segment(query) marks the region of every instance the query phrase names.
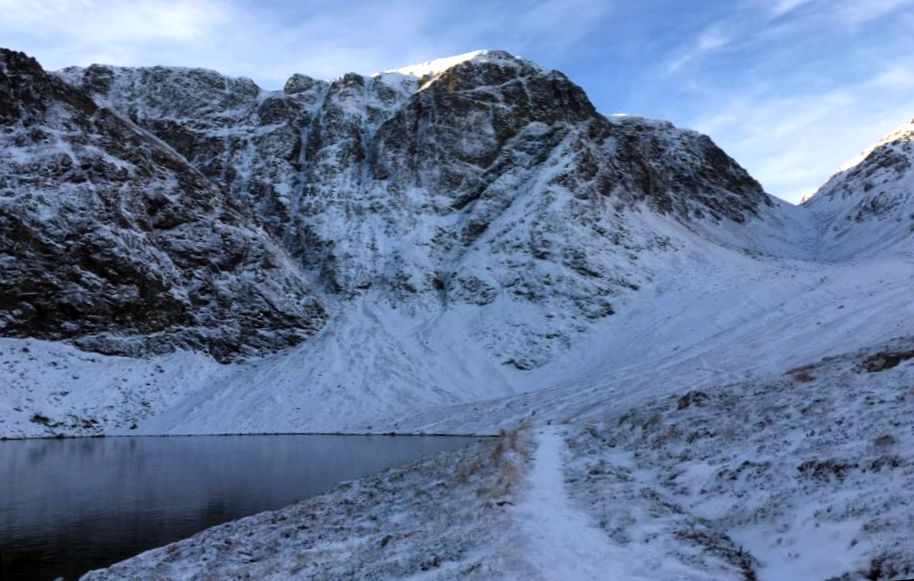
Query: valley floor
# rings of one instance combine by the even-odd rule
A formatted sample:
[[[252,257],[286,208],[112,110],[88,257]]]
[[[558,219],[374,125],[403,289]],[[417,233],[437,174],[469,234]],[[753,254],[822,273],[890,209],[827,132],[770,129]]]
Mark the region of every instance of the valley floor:
[[[491,433],[511,429],[503,438],[344,485],[330,493],[290,507],[229,523],[90,575],[90,579],[484,578],[757,579],[894,579],[914,576],[914,422],[914,299],[914,256],[901,252],[835,263],[751,255],[709,244],[663,256],[663,276],[618,300],[618,311],[579,336],[572,349],[541,368],[526,372],[502,364],[473,339],[482,322],[456,307],[429,318],[399,312],[369,298],[352,304],[331,329],[289,352],[227,367],[190,352],[137,360],[88,354],[61,343],[0,338],[0,436],[16,436],[309,432]]]
[[[87,576],[91,580],[115,579],[460,578],[588,579],[798,579],[893,579],[914,576],[914,549],[908,539],[914,520],[914,339],[899,339],[874,348],[822,360],[762,381],[743,381],[675,395],[633,408],[606,409],[600,417],[556,426],[547,422],[522,425],[496,439],[343,485],[330,493],[275,512],[264,513],[215,528]]]
[[[87,353],[65,344],[27,339],[0,338],[0,437],[52,437],[58,435],[167,435],[245,433],[414,433],[489,434],[527,419],[562,421],[591,418],[609,407],[634,406],[673,393],[710,385],[763,377],[824,357],[871,346],[914,330],[914,257],[902,253],[838,263],[821,263],[770,257],[760,258],[709,246],[710,261],[675,253],[663,272],[672,273],[621,299],[618,311],[578,337],[572,349],[541,368],[525,372],[500,363],[471,337],[484,324],[455,308],[432,320],[409,316],[366,299],[340,316],[334,328],[285,353],[245,363],[221,366],[203,355],[187,352],[141,359]]]

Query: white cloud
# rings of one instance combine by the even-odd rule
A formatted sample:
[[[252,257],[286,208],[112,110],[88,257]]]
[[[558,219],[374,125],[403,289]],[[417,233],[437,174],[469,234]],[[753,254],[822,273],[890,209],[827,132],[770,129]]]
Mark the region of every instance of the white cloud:
[[[25,2],[14,0],[0,0],[0,10],[3,14],[2,27],[6,33],[27,32],[32,36],[82,44],[140,44],[158,41],[192,41],[212,32],[226,21],[227,6],[213,0],[138,0],[134,1],[114,0],[103,2],[92,0],[49,0],[42,2]]]
[[[724,12],[711,28],[702,29],[688,51],[670,54],[668,64],[657,69],[660,77],[674,73],[681,91],[676,95],[683,103],[677,121],[709,134],[771,192],[793,202],[821,185],[844,162],[914,115],[914,68],[907,63],[914,46],[914,36],[898,33],[914,23],[910,9],[914,0],[742,0],[740,9]]]
[[[74,64],[87,65],[95,62],[117,64],[173,64],[206,47],[235,16],[230,5],[219,0],[49,0],[42,2],[22,2],[15,0],[0,0],[0,37],[5,45],[28,53],[37,58],[46,68],[55,69]]]
[[[678,71],[687,65],[709,54],[719,50],[725,47],[731,43],[732,37],[724,32],[721,24],[717,23],[706,27],[693,41],[690,45],[674,54],[672,60],[667,64],[666,69],[667,73],[673,73]]]
[[[774,17],[778,17],[784,15],[812,2],[814,0],[778,0],[770,5],[770,11]]]
[[[892,64],[887,67],[871,81],[874,86],[891,90],[905,89],[914,87],[914,67],[907,66],[900,64]]]
[[[564,48],[573,44],[593,30],[597,23],[611,10],[611,3],[603,1],[583,0],[541,0],[530,8],[522,11],[516,21],[507,31],[509,35],[519,33],[519,40],[526,44],[547,42],[551,47]]]

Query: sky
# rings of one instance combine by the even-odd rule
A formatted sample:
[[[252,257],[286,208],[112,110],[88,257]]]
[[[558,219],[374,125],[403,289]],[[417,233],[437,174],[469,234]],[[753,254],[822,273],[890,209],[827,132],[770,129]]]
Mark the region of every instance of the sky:
[[[820,186],[841,164],[914,116],[914,0],[500,0],[395,0],[373,1],[306,0],[291,2],[263,0],[0,0],[0,45],[34,55],[47,70],[98,63],[134,66],[162,64],[205,67],[254,79],[263,89],[278,89],[293,72],[331,80],[347,72],[370,73],[484,48],[502,49],[563,72],[586,90],[597,109],[606,114],[624,113],[662,119],[707,133],[773,194],[794,203]]]

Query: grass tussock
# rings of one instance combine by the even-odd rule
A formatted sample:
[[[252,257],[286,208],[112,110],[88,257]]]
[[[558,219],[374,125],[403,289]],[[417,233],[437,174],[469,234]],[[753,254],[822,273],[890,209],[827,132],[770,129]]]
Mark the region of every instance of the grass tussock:
[[[496,441],[489,454],[474,458],[460,467],[457,472],[457,478],[462,481],[467,481],[484,473],[477,492],[479,496],[493,501],[500,506],[511,502],[507,499],[522,481],[531,456],[533,447],[530,435],[530,424],[525,421],[511,428],[500,430]]]
[[[507,430],[500,430],[498,440],[490,455],[490,461],[498,467],[496,480],[492,486],[482,492],[492,498],[503,498],[509,496],[523,479],[533,448],[530,438],[530,429],[531,425],[527,422],[523,422]]]

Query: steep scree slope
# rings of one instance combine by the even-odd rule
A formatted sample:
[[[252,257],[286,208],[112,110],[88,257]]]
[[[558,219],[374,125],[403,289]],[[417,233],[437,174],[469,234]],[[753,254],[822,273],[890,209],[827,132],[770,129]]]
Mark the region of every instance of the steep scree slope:
[[[117,413],[119,425],[132,425],[147,433],[352,429],[372,430],[391,419],[436,407],[432,413],[450,417],[451,405],[552,387],[562,398],[593,379],[618,373],[620,364],[642,374],[656,363],[647,354],[688,362],[689,371],[674,383],[691,381],[693,355],[711,377],[787,357],[766,329],[776,320],[795,340],[791,352],[818,355],[896,333],[907,313],[895,310],[892,324],[857,323],[852,345],[836,329],[847,327],[845,313],[808,312],[839,294],[860,304],[900,305],[896,287],[908,277],[892,259],[871,269],[893,284],[860,289],[857,263],[825,265],[812,259],[844,256],[827,248],[818,232],[834,212],[795,208],[765,195],[762,187],[705,136],[646,119],[598,114],[581,90],[560,73],[498,51],[482,51],[366,77],[350,73],[329,83],[294,74],[280,92],[202,69],[92,67],[47,75],[35,63],[30,78],[45,79],[35,93],[79,121],[79,131],[62,132],[60,115],[35,117],[60,135],[78,161],[96,151],[113,160],[90,181],[78,174],[27,166],[4,179],[45,179],[47,188],[19,188],[46,205],[14,207],[3,215],[28,222],[36,235],[86,242],[99,230],[118,242],[127,235],[145,254],[135,268],[167,289],[132,282],[121,272],[134,255],[113,244],[96,276],[105,284],[79,282],[88,270],[73,264],[54,263],[70,246],[52,246],[46,253],[22,253],[18,236],[8,239],[2,266],[14,273],[1,306],[5,335],[73,339],[79,346],[131,355],[178,346],[206,348],[222,358],[291,345],[323,323],[323,311],[301,280],[306,277],[330,316],[323,331],[290,351],[192,380],[160,407]],[[26,130],[18,92],[7,91],[10,169],[37,163],[57,151]],[[78,380],[29,392],[30,361],[13,358],[3,370],[19,401],[31,402],[35,393],[82,390]],[[62,217],[43,209],[77,194],[115,202],[84,204]],[[724,348],[729,369],[712,368],[695,355]],[[488,428],[524,410],[508,399]],[[48,291],[28,295],[29,283],[53,278]],[[132,139],[113,139],[99,118],[128,133]],[[65,400],[52,410],[28,403],[40,415],[67,413]],[[87,394],[74,416],[95,417]],[[44,362],[60,350],[30,343]],[[93,359],[101,376],[118,361]],[[23,314],[35,300],[52,301],[34,311],[43,317]],[[453,416],[449,430],[468,426],[466,415]],[[57,102],[80,101],[79,115]],[[148,364],[172,365],[167,355]],[[253,224],[259,222],[282,251]]]

